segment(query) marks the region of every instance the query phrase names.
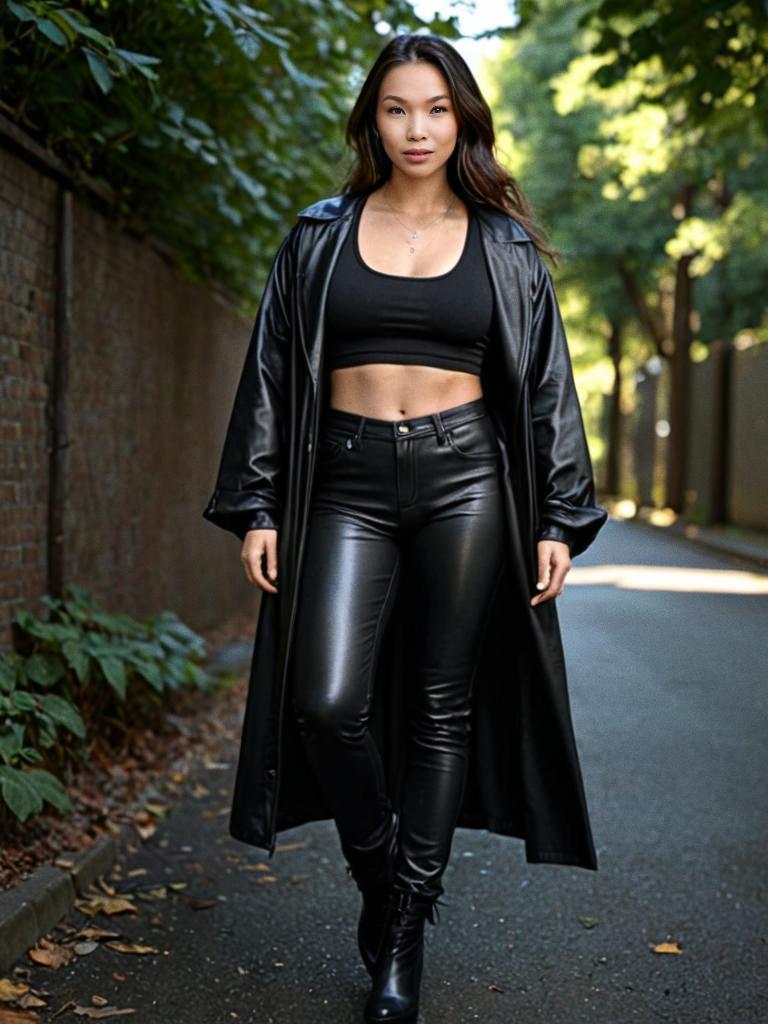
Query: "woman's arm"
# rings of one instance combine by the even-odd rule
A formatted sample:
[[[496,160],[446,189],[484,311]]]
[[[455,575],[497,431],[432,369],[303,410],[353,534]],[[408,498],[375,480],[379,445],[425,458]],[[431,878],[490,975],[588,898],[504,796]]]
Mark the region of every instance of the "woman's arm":
[[[540,255],[536,252],[533,285],[531,399],[539,513],[537,540],[557,541],[568,545],[571,556],[578,555],[590,545],[607,518],[607,511],[596,503],[592,467],[564,328],[551,276]]]
[[[279,529],[282,509],[281,485],[284,456],[284,427],[285,383],[288,366],[291,329],[290,316],[292,292],[295,278],[295,225],[284,238],[276,253],[266,282],[253,328],[226,435],[214,492],[203,512],[203,517],[243,539],[250,529]]]

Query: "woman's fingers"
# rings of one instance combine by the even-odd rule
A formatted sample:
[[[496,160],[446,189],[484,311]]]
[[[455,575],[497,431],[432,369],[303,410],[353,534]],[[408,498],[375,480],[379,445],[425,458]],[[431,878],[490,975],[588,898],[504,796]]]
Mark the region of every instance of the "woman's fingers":
[[[249,583],[254,583],[264,590],[271,593],[277,593],[277,588],[273,584],[277,577],[277,531],[272,529],[258,529],[247,532],[244,540],[241,557]]]
[[[565,578],[571,566],[569,549],[567,544],[556,541],[540,541],[537,548],[538,560],[538,578],[537,587],[541,591],[531,599],[531,606],[546,600],[562,595]]]

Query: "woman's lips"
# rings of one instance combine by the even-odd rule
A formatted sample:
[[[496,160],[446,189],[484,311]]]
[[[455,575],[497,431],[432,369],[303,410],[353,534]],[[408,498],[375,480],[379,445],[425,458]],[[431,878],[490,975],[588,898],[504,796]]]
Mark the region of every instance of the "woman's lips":
[[[424,151],[422,152],[405,152],[404,155],[407,160],[411,162],[418,163],[423,162],[432,155],[432,151]]]

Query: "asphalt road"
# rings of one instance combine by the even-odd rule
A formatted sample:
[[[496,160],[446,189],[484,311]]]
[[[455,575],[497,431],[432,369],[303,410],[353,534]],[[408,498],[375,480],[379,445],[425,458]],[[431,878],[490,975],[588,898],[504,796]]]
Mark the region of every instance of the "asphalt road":
[[[766,594],[732,591],[767,588],[768,578],[648,528],[610,521],[591,551],[578,559],[559,604],[570,677],[571,704],[600,866],[598,872],[558,865],[527,865],[521,841],[461,829],[455,835],[440,923],[427,929],[421,1021],[445,1024],[527,1022],[617,1024],[664,1021],[680,1024],[753,1024],[768,1021],[768,928],[765,861],[768,848]],[[143,890],[138,916],[96,917],[92,922],[159,950],[143,956],[100,948],[57,971],[35,965],[30,979],[49,993],[41,1021],[68,1002],[88,1005],[93,994],[135,1011],[127,1020],[179,1024],[302,1024],[359,1022],[368,978],[357,958],[354,933],[359,898],[345,872],[332,822],[317,823],[285,833],[273,860],[226,835],[232,763],[208,767],[188,797],[148,841],[126,856],[117,890]],[[654,953],[659,943],[675,943],[680,953]],[[55,1019],[75,1019],[71,1008]]]

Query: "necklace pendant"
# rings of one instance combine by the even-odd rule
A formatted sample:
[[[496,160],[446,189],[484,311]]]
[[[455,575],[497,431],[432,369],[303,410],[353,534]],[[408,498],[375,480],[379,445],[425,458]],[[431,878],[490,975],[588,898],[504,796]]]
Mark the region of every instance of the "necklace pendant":
[[[414,254],[415,252],[415,251],[414,247],[410,247],[409,252],[410,250],[410,254]]]
[[[419,235],[418,231],[413,231],[412,235],[412,239],[418,239]]]

